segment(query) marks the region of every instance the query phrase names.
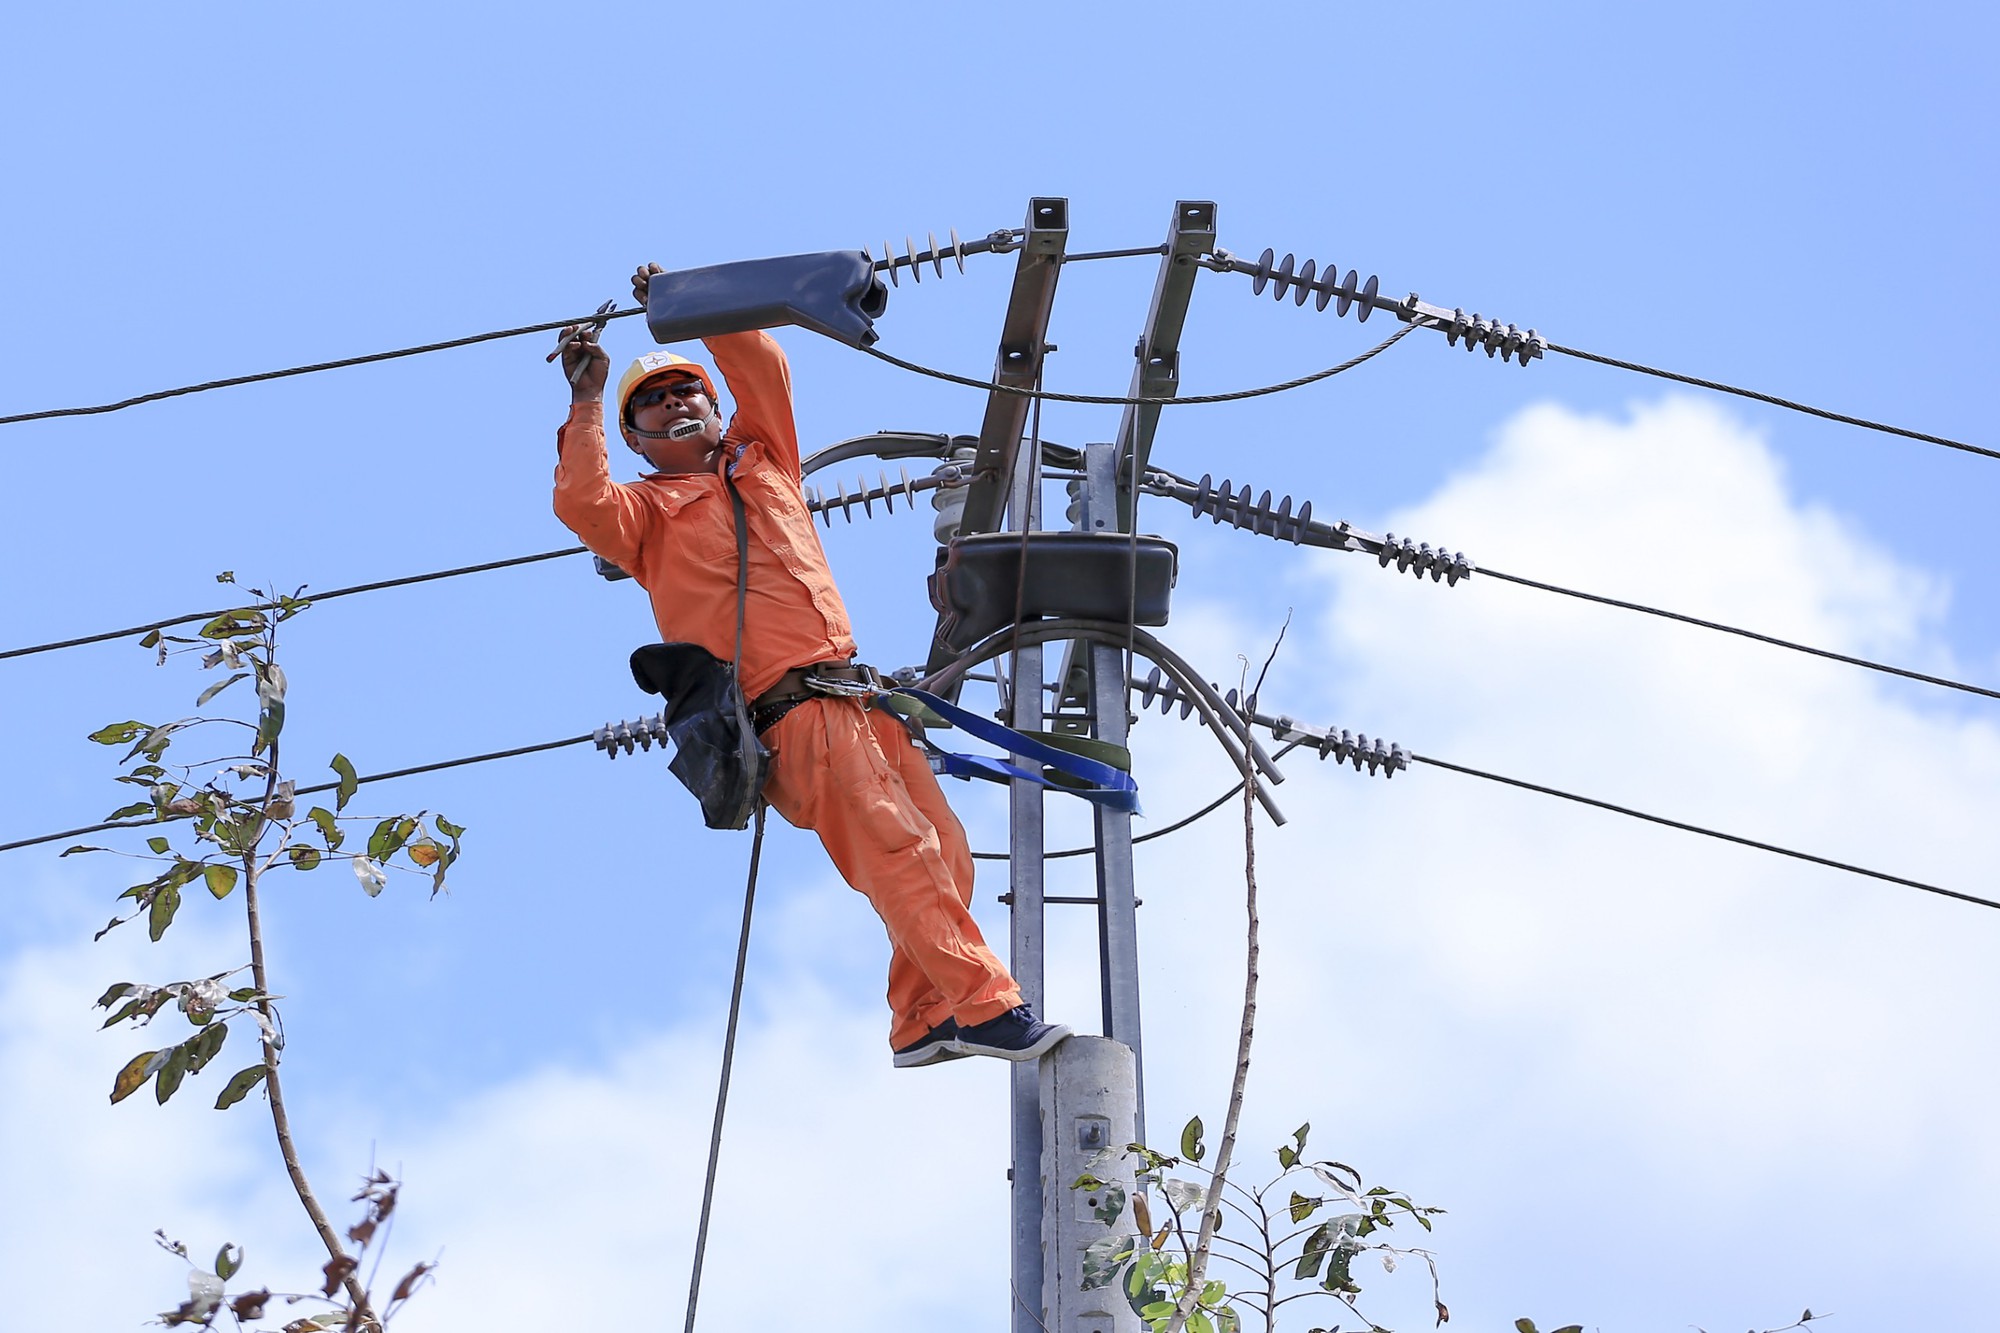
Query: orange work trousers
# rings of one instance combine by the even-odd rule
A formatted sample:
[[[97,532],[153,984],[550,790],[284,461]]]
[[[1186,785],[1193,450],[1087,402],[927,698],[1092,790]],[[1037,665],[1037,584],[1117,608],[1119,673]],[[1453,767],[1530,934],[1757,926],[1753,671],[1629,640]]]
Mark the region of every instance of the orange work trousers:
[[[887,995],[892,1015],[891,1048],[914,1043],[949,1016],[966,1025],[990,1021],[1022,1002],[1016,983],[987,945],[969,912],[974,865],[964,830],[949,807],[922,753],[901,723],[885,712],[864,709],[858,700],[824,696],[796,706],[762,737],[775,754],[764,794],[773,808],[795,827],[815,831],[846,882],[867,897],[885,925],[892,948]]]

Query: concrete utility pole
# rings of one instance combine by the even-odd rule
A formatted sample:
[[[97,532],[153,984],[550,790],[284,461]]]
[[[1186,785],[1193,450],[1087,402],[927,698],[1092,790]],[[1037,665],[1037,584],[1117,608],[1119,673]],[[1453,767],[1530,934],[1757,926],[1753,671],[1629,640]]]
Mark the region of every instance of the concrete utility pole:
[[[1099,806],[1095,812],[1096,895],[1089,898],[1048,898],[1044,891],[1043,788],[1017,779],[1010,799],[1010,966],[1029,1004],[1044,1007],[1044,906],[1074,902],[1098,909],[1103,1037],[1074,1036],[1035,1067],[1016,1066],[1012,1078],[1011,1229],[1014,1333],[1136,1333],[1140,1323],[1118,1286],[1083,1291],[1082,1251],[1093,1239],[1136,1229],[1130,1220],[1133,1163],[1099,1164],[1095,1172],[1123,1194],[1072,1190],[1070,1185],[1099,1151],[1144,1139],[1143,1074],[1131,815]],[[1005,671],[1007,722],[1019,730],[1065,729],[1123,748],[1129,735],[1129,681],[1125,655],[1113,644],[1067,642],[1049,710],[1042,645],[1021,647]],[[1020,394],[990,394],[960,535],[1001,531],[1003,498],[1006,529],[1031,534],[1042,529],[1039,460],[1022,444],[1031,401]],[[1067,239],[1066,200],[1032,200],[996,362],[995,384],[1028,389],[1039,384],[1051,306]],[[1148,316],[1136,345],[1131,397],[1170,397],[1178,386],[1178,345],[1199,256],[1214,244],[1214,205],[1184,201],[1175,206]],[[1085,447],[1083,480],[1072,485],[1076,530],[1112,538],[1133,532],[1136,498],[1160,408],[1128,405],[1114,442]],[[940,635],[931,666],[950,660]]]

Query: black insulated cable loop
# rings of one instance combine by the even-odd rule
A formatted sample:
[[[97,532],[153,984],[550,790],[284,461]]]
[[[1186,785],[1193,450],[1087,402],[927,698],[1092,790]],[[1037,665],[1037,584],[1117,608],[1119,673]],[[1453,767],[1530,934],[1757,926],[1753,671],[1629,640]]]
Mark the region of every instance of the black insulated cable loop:
[[[1213,404],[1253,398],[1292,390],[1353,369],[1394,345],[1419,325],[1409,323],[1375,346],[1335,366],[1272,385],[1218,394],[1141,397],[1073,394],[1016,387],[960,375],[907,361],[874,347],[858,348],[864,353],[913,373],[989,392],[1059,402],[1099,405],[1133,405],[1156,406]]]

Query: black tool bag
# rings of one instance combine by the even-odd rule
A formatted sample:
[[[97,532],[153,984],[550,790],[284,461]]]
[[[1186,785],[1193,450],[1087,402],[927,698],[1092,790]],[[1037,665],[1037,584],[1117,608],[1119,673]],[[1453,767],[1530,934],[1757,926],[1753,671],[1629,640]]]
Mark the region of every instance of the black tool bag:
[[[725,662],[698,645],[685,643],[652,644],[634,650],[629,664],[641,689],[664,696],[663,721],[676,749],[668,768],[700,801],[707,828],[736,830],[745,829],[760,800],[771,756],[755,732],[740,682],[743,629],[747,595],[747,525],[743,502],[725,473],[736,529],[738,552],[738,596],[735,662]]]

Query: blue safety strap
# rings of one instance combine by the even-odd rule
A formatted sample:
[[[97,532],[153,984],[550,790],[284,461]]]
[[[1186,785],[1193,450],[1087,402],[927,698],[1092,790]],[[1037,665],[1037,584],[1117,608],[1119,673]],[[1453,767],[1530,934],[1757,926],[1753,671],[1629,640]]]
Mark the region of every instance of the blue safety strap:
[[[926,742],[926,748],[941,759],[944,772],[962,778],[977,778],[1004,783],[1020,779],[1082,798],[1109,809],[1139,813],[1137,785],[1131,775],[1111,765],[1054,747],[981,715],[972,713],[932,693],[912,688],[898,688],[888,692],[913,699],[929,711],[972,736],[1000,747],[1015,756],[1035,761],[1080,782],[1081,786],[1051,781],[1041,773],[994,758],[950,753]]]

